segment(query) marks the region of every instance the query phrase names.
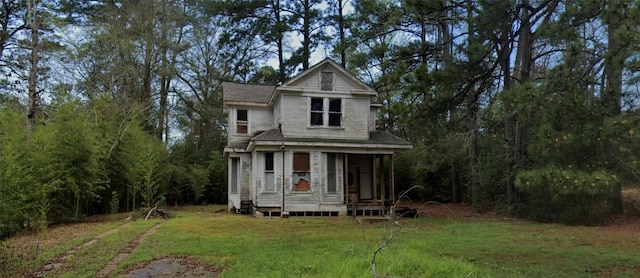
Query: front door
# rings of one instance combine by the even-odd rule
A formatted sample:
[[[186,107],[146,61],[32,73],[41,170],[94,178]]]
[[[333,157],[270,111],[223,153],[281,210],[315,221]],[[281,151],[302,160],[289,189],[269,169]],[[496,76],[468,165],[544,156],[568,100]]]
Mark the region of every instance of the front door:
[[[373,194],[371,165],[372,159],[370,155],[349,155],[349,159],[347,185],[349,197],[353,202],[358,202],[362,200],[369,200],[373,199]]]

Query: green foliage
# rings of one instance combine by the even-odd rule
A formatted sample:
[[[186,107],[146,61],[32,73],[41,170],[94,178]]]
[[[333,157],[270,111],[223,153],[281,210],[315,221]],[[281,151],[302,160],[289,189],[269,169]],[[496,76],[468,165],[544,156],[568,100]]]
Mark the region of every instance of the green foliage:
[[[504,141],[492,136],[482,136],[478,144],[482,146],[480,150],[480,161],[477,169],[478,173],[476,184],[471,184],[471,195],[472,203],[478,210],[494,209],[499,213],[506,213],[510,211],[510,208],[506,206],[506,185],[509,183],[508,178],[505,174],[505,170],[509,167],[506,155],[508,148]]]
[[[33,134],[32,143],[36,148],[38,175],[40,183],[54,185],[57,189],[55,194],[51,196],[53,200],[51,213],[54,221],[61,221],[78,220],[84,213],[83,209],[85,204],[99,198],[99,192],[104,189],[98,182],[99,163],[98,165],[97,132],[85,108],[78,99],[63,94],[55,100],[56,110],[51,112],[51,118],[45,126],[36,128]]]
[[[520,214],[532,219],[540,221],[551,221],[558,220],[566,224],[580,224],[584,225],[603,224],[611,208],[611,202],[609,198],[619,184],[617,177],[603,170],[587,172],[567,168],[548,167],[520,172],[516,179],[516,188],[524,194],[524,201],[518,209]]]
[[[453,138],[438,140],[432,144],[428,145],[421,143],[416,144],[412,150],[401,153],[396,156],[394,164],[395,173],[394,173],[396,193],[402,192],[414,186],[420,186],[420,190],[416,190],[408,193],[409,198],[417,200],[426,200],[442,202],[451,202],[451,176],[447,175],[451,169],[451,162],[460,158],[462,148],[456,148],[461,142]],[[464,165],[456,165],[462,167]]]
[[[209,172],[209,179],[207,184],[207,188],[205,192],[206,200],[218,204],[227,204],[227,159],[223,156],[221,152],[214,152],[211,156],[207,169]]]
[[[38,189],[43,189],[34,178],[34,168],[27,163],[31,158],[31,151],[25,142],[27,141],[26,126],[26,119],[19,113],[14,112],[10,109],[0,109],[0,239],[17,231],[27,228],[30,222],[36,220],[39,216],[33,202],[39,198]]]
[[[206,186],[209,180],[209,172],[202,166],[195,165],[188,168],[188,173],[189,183],[193,192],[193,200],[189,200],[196,204],[200,204],[200,201],[204,194],[206,190]]]
[[[143,130],[141,125],[133,119],[129,127],[124,133],[115,158],[118,161],[125,179],[127,190],[132,197],[131,202],[132,208],[135,209],[138,204],[138,195],[142,196],[141,205],[144,207],[153,207],[160,199],[163,192],[160,191],[161,184],[158,178],[162,169],[160,166],[164,161],[167,155],[163,144],[153,138]]]
[[[112,191],[110,202],[110,213],[113,214],[118,213],[120,208],[119,205],[119,199],[118,192],[116,191]]]

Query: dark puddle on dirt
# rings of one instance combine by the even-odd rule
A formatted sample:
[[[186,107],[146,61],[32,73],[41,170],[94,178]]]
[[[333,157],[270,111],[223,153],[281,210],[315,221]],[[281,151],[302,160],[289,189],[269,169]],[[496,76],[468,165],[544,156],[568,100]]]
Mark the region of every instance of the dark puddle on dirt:
[[[194,259],[181,257],[171,257],[152,261],[148,263],[136,266],[128,270],[124,276],[128,278],[159,277],[218,277],[223,270]]]

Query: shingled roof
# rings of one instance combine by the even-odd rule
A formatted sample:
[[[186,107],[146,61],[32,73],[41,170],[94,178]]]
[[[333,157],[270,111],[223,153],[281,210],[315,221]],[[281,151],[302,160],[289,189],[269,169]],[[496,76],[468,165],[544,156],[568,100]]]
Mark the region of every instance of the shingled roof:
[[[237,102],[260,103],[268,103],[276,87],[275,85],[250,84],[242,83],[222,82],[223,92],[223,102]]]
[[[376,131],[377,132],[370,132],[370,138],[367,140],[341,139],[331,139],[309,138],[296,138],[284,137],[279,129],[270,129],[255,136],[250,140],[258,142],[261,141],[303,142],[316,143],[320,142],[329,143],[354,143],[361,144],[384,145],[401,145],[409,148],[413,145],[411,143],[405,140],[389,133]]]

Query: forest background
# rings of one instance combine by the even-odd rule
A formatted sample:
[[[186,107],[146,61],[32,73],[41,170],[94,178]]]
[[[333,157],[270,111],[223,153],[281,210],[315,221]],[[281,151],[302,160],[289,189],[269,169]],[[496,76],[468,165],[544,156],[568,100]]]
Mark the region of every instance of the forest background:
[[[323,58],[332,58],[378,91],[379,128],[410,140],[416,148],[396,156],[396,183],[398,192],[418,184],[422,189],[410,192],[415,200],[470,203],[479,209],[490,209],[543,221],[594,224],[602,222],[607,213],[622,211],[621,188],[636,185],[640,144],[638,97],[640,22],[640,3],[629,0],[268,0],[216,1],[194,0],[4,0],[0,12],[0,238],[25,229],[42,229],[51,224],[77,221],[86,216],[154,206],[226,202],[226,161],[220,153],[226,142],[226,119],[222,107],[221,83],[225,81],[279,84]]]

